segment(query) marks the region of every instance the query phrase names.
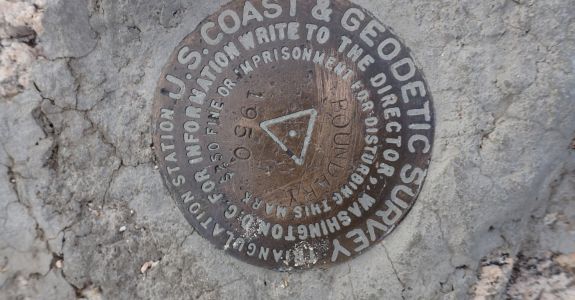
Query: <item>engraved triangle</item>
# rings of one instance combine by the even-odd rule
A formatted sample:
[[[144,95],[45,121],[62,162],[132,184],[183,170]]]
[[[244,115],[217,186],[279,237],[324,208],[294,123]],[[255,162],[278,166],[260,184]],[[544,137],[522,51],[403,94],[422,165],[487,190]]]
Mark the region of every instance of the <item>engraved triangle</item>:
[[[297,165],[302,166],[304,163],[306,154],[310,144],[316,120],[317,120],[317,111],[314,109],[309,109],[262,122],[260,126],[274,141]],[[302,123],[303,120],[307,120],[307,122]],[[296,126],[302,124],[305,126]]]

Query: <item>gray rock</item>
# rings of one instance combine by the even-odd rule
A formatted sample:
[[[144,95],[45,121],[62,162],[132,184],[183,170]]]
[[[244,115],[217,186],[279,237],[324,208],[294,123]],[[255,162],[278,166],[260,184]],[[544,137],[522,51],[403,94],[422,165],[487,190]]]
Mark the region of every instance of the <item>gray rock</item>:
[[[66,60],[61,59],[55,61],[39,60],[36,67],[52,75],[48,76],[39,72],[37,76],[33,79],[35,86],[39,91],[43,98],[50,101],[57,107],[63,109],[72,109],[76,108],[76,87],[75,80],[71,73]]]
[[[546,250],[562,256],[574,252],[573,225],[575,138],[575,13],[571,0],[527,1],[486,0],[404,1],[357,0],[404,39],[424,71],[435,100],[437,116],[436,142],[428,179],[416,205],[398,229],[380,245],[347,264],[300,273],[278,273],[249,266],[215,249],[190,228],[163,186],[159,173],[154,167],[150,133],[152,98],[160,72],[175,45],[207,16],[226,1],[173,1],[57,0],[44,3],[41,29],[29,25],[39,35],[38,44],[25,49],[45,57],[36,61],[31,81],[0,95],[0,265],[0,297],[71,299],[79,295],[89,299],[176,298],[213,299],[402,299],[465,299],[474,297],[501,298],[515,291],[508,281],[515,265],[524,266],[518,254],[539,258]],[[500,275],[496,281],[489,277],[490,271]],[[15,32],[13,26],[1,32]],[[62,269],[55,265],[61,259]],[[523,279],[529,272],[520,272]]]
[[[87,55],[95,46],[97,42],[97,38],[96,34],[91,28],[89,20],[89,12],[86,0],[54,0],[47,3],[45,10],[42,24],[43,28],[43,33],[39,38],[43,55],[49,59],[63,58],[68,57],[79,57]]]

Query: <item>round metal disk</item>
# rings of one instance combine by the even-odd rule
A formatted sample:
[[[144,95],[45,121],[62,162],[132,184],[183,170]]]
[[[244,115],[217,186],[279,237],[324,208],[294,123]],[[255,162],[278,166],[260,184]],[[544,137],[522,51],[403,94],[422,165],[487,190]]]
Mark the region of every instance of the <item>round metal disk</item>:
[[[339,263],[361,254],[390,234],[410,210],[422,188],[430,160],[434,130],[433,106],[429,89],[410,52],[395,34],[363,9],[345,0],[293,1],[233,1],[202,22],[173,50],[161,75],[155,96],[153,139],[159,167],[166,185],[189,223],[202,235],[217,247],[246,262],[277,270],[287,271]]]

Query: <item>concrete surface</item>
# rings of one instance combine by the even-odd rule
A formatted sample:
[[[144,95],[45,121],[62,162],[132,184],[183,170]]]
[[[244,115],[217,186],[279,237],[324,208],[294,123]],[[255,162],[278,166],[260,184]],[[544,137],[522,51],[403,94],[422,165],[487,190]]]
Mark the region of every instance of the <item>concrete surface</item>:
[[[436,145],[428,179],[414,209],[394,233],[375,249],[345,265],[295,274],[277,273],[246,265],[214,249],[190,228],[167,194],[153,160],[150,132],[152,97],[162,66],[179,41],[226,1],[80,0],[0,0],[0,271],[0,299],[291,299],[504,299],[574,299],[575,277],[575,12],[573,0],[436,0],[356,0],[394,30],[414,52],[433,92],[437,114]]]

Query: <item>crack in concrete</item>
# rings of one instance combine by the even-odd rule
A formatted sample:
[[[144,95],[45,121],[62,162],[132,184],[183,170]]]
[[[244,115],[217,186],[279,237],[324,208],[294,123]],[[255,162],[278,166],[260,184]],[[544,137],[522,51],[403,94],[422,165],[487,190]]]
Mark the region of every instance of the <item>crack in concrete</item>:
[[[394,274],[397,280],[400,284],[402,287],[402,291],[401,293],[402,299],[406,299],[405,298],[404,294],[407,290],[406,284],[402,281],[394,264],[384,243],[381,243],[381,245],[384,250],[386,256],[392,268]]]
[[[355,290],[353,283],[353,280],[350,280],[349,283],[350,283],[350,287],[353,299],[356,300],[357,300],[357,298]]]
[[[8,167],[8,173],[12,175],[14,179],[10,181],[15,195],[19,204],[23,206],[26,210],[28,215],[34,223],[35,229],[37,233],[35,239],[40,241],[44,243],[45,248],[48,253],[52,253],[52,257],[61,257],[63,260],[63,256],[58,255],[52,250],[48,239],[45,234],[45,230],[41,226],[33,212],[32,208],[29,203],[27,203],[23,200],[18,188],[18,183],[20,179],[24,179],[19,177],[18,173],[14,172],[13,169],[16,163],[10,153],[4,149],[5,152],[11,164]],[[39,274],[43,277],[45,277],[54,270],[55,263],[54,259],[50,264],[48,271],[44,274]],[[76,291],[79,290],[73,284],[68,281],[63,270],[60,270],[63,279]],[[28,274],[28,277],[32,276],[34,274]],[[65,230],[66,228],[62,229]]]

